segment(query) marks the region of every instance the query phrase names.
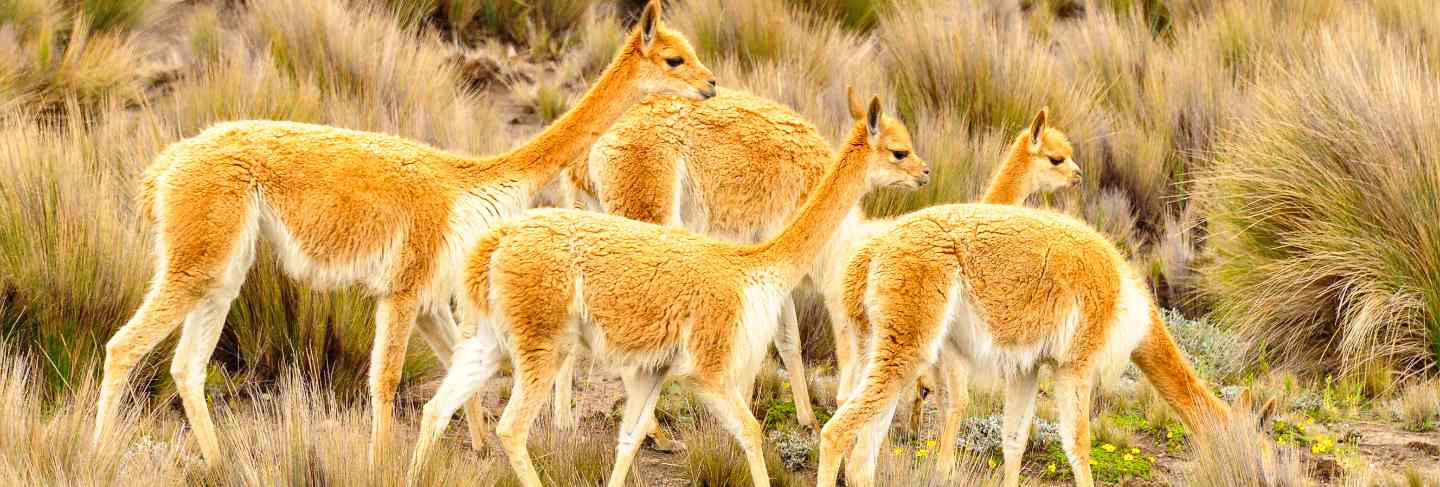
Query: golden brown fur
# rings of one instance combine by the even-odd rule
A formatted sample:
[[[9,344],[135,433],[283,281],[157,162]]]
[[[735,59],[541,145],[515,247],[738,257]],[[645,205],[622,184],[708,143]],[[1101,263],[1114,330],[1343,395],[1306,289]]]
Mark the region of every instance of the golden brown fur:
[[[157,274],[146,299],[132,319],[108,342],[95,431],[100,439],[114,420],[123,386],[136,362],[184,321],[172,370],[190,424],[209,463],[220,462],[220,452],[203,393],[204,368],[217,342],[228,306],[238,293],[261,240],[275,247],[288,274],[324,287],[360,284],[379,298],[370,382],[374,420],[372,459],[380,452],[389,433],[395,392],[411,328],[417,328],[442,361],[448,361],[459,336],[448,308],[465,250],[490,226],[523,210],[534,192],[585,149],[614,119],[648,93],[665,92],[707,97],[714,95],[714,80],[683,37],[660,26],[658,3],[651,3],[609,67],[577,106],[523,146],[498,156],[477,158],[446,152],[415,141],[388,135],[291,122],[247,121],[218,124],[161,152],[142,184],[141,202],[157,236]],[[477,415],[472,402],[472,439],[480,439]]]
[[[1020,205],[1034,192],[1049,192],[1078,184],[1080,180],[1079,166],[1073,159],[1073,150],[1065,134],[1049,125],[1048,109],[1042,109],[1029,126],[1018,133],[992,179],[982,203]],[[845,236],[825,257],[827,270],[816,273],[822,276],[820,287],[829,311],[836,348],[838,376],[837,404],[845,403],[859,378],[860,357],[869,334],[868,324],[858,310],[846,310],[845,268],[855,262],[862,283],[869,264],[866,242],[872,237],[893,228],[894,219],[864,221],[844,228]],[[954,444],[958,434],[961,416],[968,404],[967,384],[968,372],[961,357],[942,356],[941,363],[922,374],[909,407],[911,431],[918,431],[926,395],[921,390],[932,390],[938,385],[945,389],[944,425],[940,439],[942,444]],[[954,448],[941,449],[937,459],[941,465],[949,465],[955,454]],[[860,289],[850,289],[850,293],[860,293]]]
[[[760,425],[749,413],[740,389],[753,380],[766,345],[774,336],[780,301],[805,274],[812,260],[859,199],[873,185],[917,185],[925,164],[913,154],[908,133],[900,123],[880,115],[878,98],[872,102],[824,178],[793,221],[774,238],[758,245],[722,242],[685,231],[607,215],[569,210],[536,210],[525,219],[498,227],[484,239],[467,264],[467,305],[490,319],[493,336],[479,335],[460,347],[454,364],[436,396],[424,408],[420,440],[411,464],[414,473],[455,409],[493,374],[495,365],[506,355],[515,363],[515,389],[497,428],[503,447],[523,485],[540,485],[525,447],[526,437],[561,360],[580,344],[626,369],[627,403],[610,486],[622,486],[645,426],[650,423],[661,380],[674,375],[689,385],[742,444],[756,485],[769,485],[760,448]],[[903,151],[907,157],[896,160],[895,151]]]
[[[1019,462],[1033,415],[1037,368],[1044,363],[1054,368],[1062,442],[1079,485],[1090,485],[1088,419],[1089,396],[1093,375],[1110,363],[1130,358],[1132,350],[1163,349],[1174,352],[1142,369],[1174,384],[1160,389],[1188,422],[1198,429],[1200,420],[1229,421],[1228,409],[1205,388],[1169,340],[1144,283],[1136,277],[1110,241],[1084,223],[1056,213],[1009,206],[976,204],[940,206],[918,211],[897,221],[895,228],[872,239],[849,266],[846,277],[846,306],[853,319],[871,326],[863,385],[822,430],[820,486],[834,486],[841,455],[852,447],[858,430],[878,428],[887,423],[897,392],[940,355],[953,353],[994,371],[1008,381],[1003,443],[1006,485],[1018,484]],[[847,473],[848,485],[870,485],[873,463],[852,464]],[[874,459],[874,431],[861,432],[865,454],[859,457]]]
[[[818,130],[795,112],[778,103],[741,91],[721,90],[715,98],[702,103],[671,96],[653,96],[630,110],[597,141],[587,160],[568,168],[573,193],[583,207],[649,223],[680,226],[711,237],[738,242],[758,242],[776,234],[805,200],[834,156]],[[774,342],[790,379],[800,425],[816,427],[805,377],[793,300],[787,297],[781,312],[781,329]],[[571,357],[557,376],[555,415],[560,425],[574,425],[569,386]]]

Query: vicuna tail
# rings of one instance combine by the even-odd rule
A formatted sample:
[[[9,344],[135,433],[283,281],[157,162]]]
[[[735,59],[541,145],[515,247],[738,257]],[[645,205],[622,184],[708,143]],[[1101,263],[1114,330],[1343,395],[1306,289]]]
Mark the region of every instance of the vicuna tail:
[[[490,277],[491,258],[498,248],[505,233],[503,227],[498,227],[482,235],[474,246],[467,261],[465,273],[465,284],[468,298],[475,311],[487,316],[491,313],[489,299],[491,282]]]
[[[1158,310],[1151,307],[1151,325],[1147,335],[1131,355],[1131,359],[1165,400],[1177,411],[1187,426],[1196,429],[1229,421],[1230,409],[1212,393],[1182,354],[1165,325]]]
[[[137,206],[141,219],[145,222],[154,223],[156,215],[154,207],[159,176],[170,166],[168,159],[161,157],[146,168],[143,173],[137,198]]]

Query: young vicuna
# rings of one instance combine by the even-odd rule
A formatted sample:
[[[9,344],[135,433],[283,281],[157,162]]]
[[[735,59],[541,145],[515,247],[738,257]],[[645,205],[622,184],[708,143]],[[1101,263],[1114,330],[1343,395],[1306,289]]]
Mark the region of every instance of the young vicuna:
[[[793,111],[778,103],[744,92],[721,89],[716,97],[702,103],[676,97],[652,97],[632,108],[595,142],[588,158],[568,168],[573,195],[584,207],[644,222],[682,227],[716,239],[748,243],[763,241],[778,233],[810,194],[833,157],[832,150],[816,128]],[[816,427],[809,397],[793,300],[787,295],[781,307],[781,325],[774,342],[790,379],[800,425]],[[575,423],[569,400],[572,354],[557,375],[555,405],[556,422],[566,427]]]
[[[453,412],[493,374],[497,365],[507,354],[514,365],[514,387],[496,432],[523,486],[540,485],[526,449],[528,431],[552,384],[557,365],[581,342],[597,356],[615,360],[625,371],[627,399],[610,486],[621,486],[653,414],[662,379],[673,375],[689,385],[744,448],[754,485],[769,485],[761,447],[761,426],[749,412],[741,388],[751,382],[774,335],[782,300],[806,273],[813,259],[862,196],[873,186],[918,186],[926,177],[926,165],[913,152],[908,131],[897,121],[881,115],[878,97],[864,111],[852,92],[851,104],[857,123],[821,183],[788,226],[774,238],[758,245],[715,241],[687,231],[597,213],[569,210],[536,210],[526,219],[499,226],[479,242],[466,267],[466,305],[489,318],[492,334],[479,333],[459,346],[451,369],[434,398],[424,407],[419,440],[410,469],[416,473]]]
[[[1053,367],[1061,441],[1079,485],[1091,486],[1088,418],[1092,380],[1098,371],[1131,358],[1187,424],[1202,432],[1209,422],[1229,422],[1229,410],[1208,389],[1181,354],[1165,327],[1146,287],[1109,240],[1083,222],[1057,213],[1012,206],[974,204],[938,206],[918,211],[898,220],[894,228],[873,238],[846,270],[846,298],[853,319],[868,321],[871,331],[861,385],[822,430],[818,485],[835,486],[841,456],[853,445],[858,430],[865,429],[861,464],[847,466],[847,485],[871,485],[879,432],[889,423],[898,391],[945,351],[1007,379],[1003,441],[1005,485],[1017,486],[1020,464],[1034,410],[1038,370],[1043,363]]]
[[[996,170],[982,199],[984,203],[1021,206],[1031,194],[1051,192],[1078,185],[1081,180],[1080,169],[1072,157],[1073,149],[1065,134],[1048,124],[1048,109],[1042,109],[1029,126],[1016,135],[1000,166]],[[866,320],[852,320],[844,301],[845,285],[844,275],[846,266],[873,236],[893,228],[895,219],[873,219],[844,227],[845,238],[837,238],[821,257],[814,274],[825,300],[835,342],[838,375],[837,386],[837,404],[845,403],[856,384],[863,361],[859,359],[869,332]],[[929,379],[929,373],[937,371],[943,374],[938,381],[945,388],[945,421],[940,444],[954,444],[968,399],[967,390],[968,374],[962,357],[943,355],[939,358],[946,366],[928,370],[923,377]],[[918,430],[924,395],[916,393],[910,407],[912,431]],[[948,466],[956,453],[952,447],[940,450],[937,459],[942,466]]]
[[[686,38],[661,26],[659,1],[652,1],[606,71],[574,109],[522,146],[502,155],[477,159],[443,151],[395,136],[288,122],[252,121],[219,124],[165,149],[148,172],[142,192],[143,206],[156,225],[157,272],[144,302],[131,320],[108,341],[95,430],[97,440],[109,430],[130,372],[138,360],[184,321],[171,370],[190,423],[207,461],[218,462],[221,454],[203,392],[206,364],[218,340],[226,312],[238,292],[262,239],[275,247],[288,274],[324,287],[361,283],[379,299],[369,384],[373,409],[372,460],[389,436],[393,402],[408,339],[415,324],[441,361],[448,361],[458,336],[447,304],[457,289],[462,260],[477,238],[493,225],[522,211],[534,192],[579,154],[629,107],[650,93],[669,93],[698,98],[713,97],[716,87],[710,71],[697,60]],[[480,440],[478,408],[471,411],[472,439]]]

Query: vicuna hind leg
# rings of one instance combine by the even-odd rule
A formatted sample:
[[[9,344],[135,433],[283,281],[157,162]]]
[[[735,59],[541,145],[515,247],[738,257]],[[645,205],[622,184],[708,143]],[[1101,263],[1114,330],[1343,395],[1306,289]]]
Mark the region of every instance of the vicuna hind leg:
[[[242,182],[226,171],[195,172],[172,168],[164,179],[184,178],[189,192],[163,192],[156,197],[157,231],[160,237],[157,249],[158,271],[143,302],[132,318],[112,336],[106,345],[106,355],[99,393],[93,442],[99,445],[110,431],[118,413],[120,401],[135,365],[188,316],[202,300],[216,298],[212,292],[218,284],[229,284],[229,265],[236,259],[235,250],[253,251],[255,233],[247,231],[246,224],[254,224],[253,196]],[[214,349],[204,344],[215,340],[200,331],[205,323],[223,320],[224,310],[214,311],[220,303],[209,303],[207,311],[193,318],[198,330],[183,345],[196,349]],[[191,424],[203,423],[211,438],[200,438],[208,462],[219,462],[207,412],[205,418]],[[179,366],[186,375],[195,366],[187,363]],[[240,275],[232,277],[236,284],[243,279],[244,269],[238,269]],[[187,410],[195,409],[196,399],[186,401]]]
[[[226,269],[218,276],[218,282],[212,291],[196,305],[186,317],[175,351],[171,371],[189,423],[201,448],[203,456],[212,464],[217,464],[220,459],[219,443],[204,394],[204,387],[208,363],[218,342],[226,316],[232,302],[238,295],[247,272],[255,260],[253,241],[242,243]]]
[[[429,452],[442,433],[455,411],[469,398],[475,398],[477,393],[495,373],[503,357],[500,348],[488,329],[477,330],[477,336],[466,339],[457,346],[449,369],[434,397],[423,407],[420,431],[411,460],[408,477],[409,484],[414,485],[418,480],[418,475],[428,457]]]
[[[111,422],[117,419],[120,400],[125,393],[129,378],[137,362],[175,329],[194,306],[197,299],[193,290],[184,280],[184,276],[167,273],[159,277],[136,314],[106,343],[106,355],[98,398],[96,421],[92,441],[98,446],[112,428]]]
[[[792,293],[784,295],[780,318],[780,331],[773,340],[788,375],[799,424],[812,429],[817,427],[806,380],[794,300]]]
[[[431,310],[420,314],[417,318],[417,330],[447,370],[452,366],[452,357],[461,340],[460,331],[447,303],[439,303]],[[485,420],[482,397],[475,393],[465,405],[465,415],[471,441],[472,448],[480,450],[485,440]]]

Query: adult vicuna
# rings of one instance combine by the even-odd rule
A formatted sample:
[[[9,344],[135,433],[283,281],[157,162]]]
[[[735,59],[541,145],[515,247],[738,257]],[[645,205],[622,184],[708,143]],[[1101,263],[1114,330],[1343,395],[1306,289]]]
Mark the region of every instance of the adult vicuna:
[[[834,157],[829,144],[815,127],[785,105],[741,91],[721,89],[715,98],[701,103],[676,97],[652,97],[632,108],[594,143],[588,157],[567,168],[571,197],[586,208],[649,223],[678,226],[712,238],[745,243],[758,243],[778,233],[811,193]],[[788,295],[781,308],[781,325],[774,342],[788,374],[800,425],[816,427],[805,378],[794,303]],[[569,398],[572,355],[557,375],[555,405],[556,423],[565,426],[575,423]]]
[[[854,443],[857,430],[864,428],[870,444],[855,445],[870,460],[847,468],[847,485],[872,485],[874,458],[879,447],[874,431],[888,423],[899,389],[944,352],[964,357],[1004,378],[1007,384],[1002,440],[1006,486],[1018,485],[1020,462],[1033,416],[1039,366],[1049,363],[1053,368],[1061,441],[1078,485],[1090,486],[1088,414],[1094,374],[1130,358],[1187,424],[1199,433],[1231,420],[1230,409],[1210,392],[1188,363],[1169,334],[1147,288],[1110,241],[1087,224],[1058,213],[1003,205],[972,204],[931,207],[901,218],[892,229],[873,238],[863,254],[850,262],[846,275],[846,301],[854,319],[869,321],[868,359],[859,388],[822,430],[818,486],[835,486],[840,458]]]
[[[523,486],[540,486],[526,449],[527,430],[541,408],[560,362],[581,342],[598,356],[614,360],[626,370],[627,401],[610,486],[622,485],[648,425],[664,378],[673,375],[688,383],[743,447],[755,486],[770,484],[761,449],[761,426],[749,412],[741,387],[751,382],[774,334],[781,301],[805,275],[813,259],[867,190],[874,186],[918,186],[926,166],[913,152],[907,130],[897,121],[881,115],[878,96],[865,111],[851,92],[850,98],[856,125],[820,184],[791,223],[774,238],[758,245],[722,242],[682,230],[596,213],[571,210],[536,210],[525,219],[498,226],[478,243],[465,269],[467,315],[488,316],[493,334],[479,333],[459,346],[451,369],[433,399],[424,407],[419,440],[411,464],[412,481],[454,411],[487,381],[507,354],[514,365],[514,388],[497,427],[498,436]]]
[[[468,249],[491,226],[522,211],[536,190],[579,154],[625,110],[652,92],[706,98],[715,94],[715,81],[683,36],[662,26],[659,0],[652,0],[609,66],[575,108],[520,147],[493,157],[475,158],[449,153],[400,137],[290,122],[254,121],[221,123],[165,149],[148,171],[142,187],[142,207],[155,224],[157,273],[139,310],[108,342],[94,435],[97,441],[111,428],[123,389],[136,362],[184,321],[171,370],[189,422],[208,462],[218,463],[220,450],[202,390],[206,365],[220,335],[224,317],[254,259],[257,243],[263,240],[276,247],[286,273],[324,287],[361,283],[379,299],[369,384],[373,414],[371,460],[376,459],[389,435],[394,397],[409,336],[415,325],[440,359],[447,362],[459,337],[447,304],[459,286],[459,269]],[[477,402],[470,411],[472,441],[482,440]]]
[[[1042,108],[1030,124],[1016,134],[1008,150],[991,179],[981,202],[1004,205],[1022,205],[1031,194],[1049,193],[1081,183],[1080,167],[1073,159],[1073,148],[1064,133],[1050,125],[1048,108]],[[851,315],[858,312],[847,308],[845,301],[845,269],[856,256],[869,253],[870,238],[893,228],[898,218],[864,220],[844,227],[845,237],[836,239],[821,257],[812,276],[816,278],[830,317],[835,344],[838,375],[837,386],[837,405],[846,402],[858,380],[864,343],[870,332],[862,316],[852,320]],[[941,445],[955,444],[962,415],[968,404],[968,371],[963,357],[942,352],[938,366],[927,370],[922,377],[941,384],[945,390],[944,425],[940,439]],[[917,391],[910,407],[912,432],[918,432],[924,396]],[[948,475],[955,455],[955,448],[943,448],[938,451],[937,461],[943,475]],[[939,372],[937,381],[930,372]]]

